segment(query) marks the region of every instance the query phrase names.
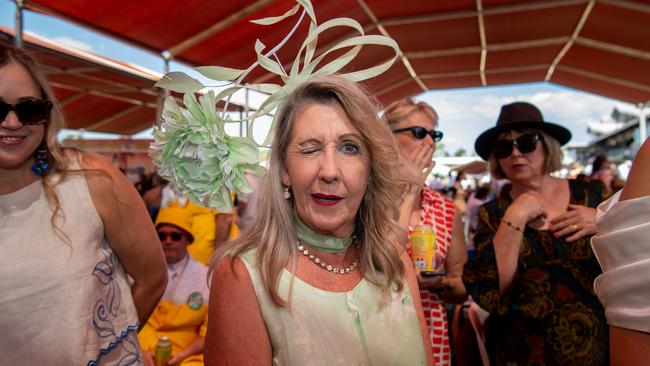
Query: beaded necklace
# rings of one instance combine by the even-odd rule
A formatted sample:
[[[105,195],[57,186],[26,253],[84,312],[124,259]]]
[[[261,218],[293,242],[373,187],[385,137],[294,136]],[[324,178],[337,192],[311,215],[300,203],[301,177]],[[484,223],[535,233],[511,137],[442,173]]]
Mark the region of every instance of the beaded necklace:
[[[311,253],[307,247],[320,251],[330,253],[342,253],[348,250],[349,246],[353,244],[358,245],[354,237],[350,234],[341,238],[319,234],[314,231],[301,220],[294,211],[294,225],[299,242],[297,244],[297,250],[315,264],[331,273],[340,274],[348,274],[356,269],[358,265],[358,261],[353,261],[352,264],[346,267],[339,267],[326,263],[325,261]]]

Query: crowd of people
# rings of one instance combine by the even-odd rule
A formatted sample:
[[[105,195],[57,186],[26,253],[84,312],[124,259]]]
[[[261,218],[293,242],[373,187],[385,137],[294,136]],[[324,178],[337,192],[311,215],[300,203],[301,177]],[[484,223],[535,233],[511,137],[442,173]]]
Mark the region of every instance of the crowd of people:
[[[561,167],[562,147],[572,136],[563,126],[545,120],[540,110],[530,103],[517,102],[502,106],[495,125],[481,134],[475,142],[476,153],[487,162],[492,179],[508,181],[492,199],[489,187],[481,187],[459,203],[424,185],[434,163],[432,157],[443,134],[438,128],[438,114],[430,105],[404,98],[382,109],[362,85],[337,75],[303,81],[286,97],[278,109],[268,169],[264,177],[247,176],[253,192],[233,198],[237,211],[223,212],[201,206],[172,191],[162,178],[150,186],[144,177],[136,187],[117,169],[97,155],[59,147],[56,137],[64,122],[60,107],[40,67],[20,48],[0,47],[0,291],[0,364],[157,365],[156,347],[163,336],[171,342],[172,353],[167,365],[459,365],[483,348],[482,363],[496,365],[598,365],[643,363],[643,350],[650,349],[648,319],[650,294],[642,274],[648,267],[650,142],[641,147],[624,189],[615,192],[603,165],[588,179],[563,179],[551,175]],[[414,266],[409,252],[414,227],[429,224],[435,234],[437,273],[427,276]],[[472,323],[483,342],[477,345],[458,341],[448,309],[472,303],[489,314],[483,324]],[[471,235],[463,230],[463,212],[467,214]]]

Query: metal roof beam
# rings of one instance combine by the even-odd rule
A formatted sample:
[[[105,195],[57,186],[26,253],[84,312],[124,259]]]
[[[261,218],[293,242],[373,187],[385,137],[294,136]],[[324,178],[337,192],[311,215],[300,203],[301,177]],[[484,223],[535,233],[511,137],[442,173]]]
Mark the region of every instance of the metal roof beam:
[[[122,102],[135,105],[144,106],[151,108],[156,109],[156,104],[154,103],[144,102],[136,99],[105,93],[101,91],[85,89],[58,82],[54,82],[50,81],[50,85],[54,87],[68,90],[77,91],[86,91],[87,95],[92,95],[108,99]]]
[[[61,68],[53,67],[54,71],[53,69],[50,73],[48,70],[47,74],[49,75],[54,74],[78,74],[90,72],[98,72],[103,71],[93,67],[88,67],[66,68]]]
[[[380,90],[375,93],[376,96],[380,96],[386,93],[402,86],[412,81],[411,79],[403,79],[398,82],[394,83],[393,83],[386,87]]]
[[[547,71],[544,81],[549,81],[551,78],[556,68],[574,43],[587,20],[595,4],[595,0],[590,0],[586,6],[570,38],[560,52],[556,56],[551,65]]]
[[[483,9],[481,0],[476,0],[476,5],[479,35],[481,46],[481,56],[480,60],[479,69],[482,87],[487,85],[485,73],[486,62],[487,54],[487,45],[483,15]]]
[[[441,12],[416,16],[398,17],[380,20],[379,24],[386,26],[393,26],[442,21],[467,18],[477,17],[477,10],[464,10],[460,11]],[[570,6],[587,3],[587,0],[561,0],[559,1],[541,1],[518,4],[495,6],[483,9],[483,15],[495,15],[507,13],[546,9]]]
[[[598,80],[616,84],[641,91],[645,92],[650,93],[650,86],[645,84],[635,82],[601,74],[595,73],[581,69],[576,68],[564,65],[558,65],[558,70],[564,71],[586,77]]]
[[[568,41],[569,37],[565,36],[526,41],[486,44],[486,48],[487,52],[493,52],[515,50],[538,47],[562,45]],[[436,57],[450,56],[472,54],[480,53],[482,49],[480,46],[472,46],[470,47],[463,47],[447,49],[405,52],[406,56],[411,59],[431,58]]]
[[[230,15],[206,29],[191,37],[171,47],[167,51],[172,55],[177,55],[202,42],[219,32],[250,15],[274,1],[275,0],[259,0],[242,9]]]
[[[629,10],[641,12],[645,13],[650,14],[650,5],[644,3],[624,0],[598,0],[599,3],[601,3],[627,9]]]
[[[427,86],[422,82],[410,63],[408,59],[400,49],[398,51],[398,56],[401,60],[407,71],[411,77],[418,85],[424,91],[428,90],[428,86]],[[364,0],[357,0],[357,2],[371,20],[377,27],[377,28],[381,34],[387,37],[392,38],[383,26],[379,23],[377,18],[375,15],[365,2]]]
[[[541,64],[537,65],[533,65],[510,67],[503,68],[491,69],[486,70],[486,74],[491,74],[513,72],[531,71],[538,70],[546,69],[548,66],[548,64]],[[461,71],[441,73],[423,74],[420,76],[424,79],[432,79],[450,77],[479,76],[480,72],[476,70],[468,70],[466,71]]]
[[[121,111],[115,114],[96,123],[84,128],[84,130],[88,131],[92,131],[97,129],[116,120],[134,112],[140,109],[142,106],[134,106],[127,109]]]
[[[525,41],[488,44],[486,48],[488,52],[492,52],[516,50],[538,47],[553,46],[567,44],[571,39],[568,35],[561,37],[557,37]],[[578,36],[573,43],[584,46],[646,60],[650,60],[650,52],[622,46]],[[405,55],[410,59],[418,59],[462,55],[481,53],[481,46],[472,46],[470,47],[463,47],[447,49],[430,50],[405,52]]]
[[[87,95],[87,91],[85,90],[81,90],[76,93],[65,98],[60,100],[60,106],[64,107],[65,106],[81,98],[86,95]]]
[[[609,43],[591,39],[583,37],[578,37],[574,43],[610,52],[628,56],[642,59],[650,61],[650,51],[644,51]]]
[[[84,73],[74,74],[83,79],[104,84],[108,85],[113,87],[120,88],[121,92],[135,92],[153,96],[156,96],[157,94],[152,85],[152,89],[148,89],[135,87],[130,85],[118,82],[113,81],[109,79],[101,77],[89,75]],[[59,68],[54,66],[48,65],[47,68],[47,75],[67,74],[66,69]],[[93,69],[93,71],[100,71],[102,70]]]

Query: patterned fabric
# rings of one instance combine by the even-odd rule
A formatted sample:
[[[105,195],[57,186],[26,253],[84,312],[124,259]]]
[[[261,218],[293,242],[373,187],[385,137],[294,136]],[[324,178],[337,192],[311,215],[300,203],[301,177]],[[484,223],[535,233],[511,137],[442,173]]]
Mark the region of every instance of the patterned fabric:
[[[452,201],[439,193],[425,187],[422,194],[421,212],[419,224],[432,225],[436,236],[437,249],[439,254],[437,258],[443,262],[437,265],[444,265],[449,247],[451,243],[452,231],[455,208]],[[451,365],[451,356],[448,329],[448,322],[444,303],[439,297],[437,293],[431,290],[420,290],[420,294],[425,317],[429,331],[435,365]],[[413,227],[409,226],[409,242]]]
[[[500,296],[497,268],[493,245],[493,240],[501,219],[512,200],[509,195],[511,187],[506,186],[498,198],[480,207],[478,230],[475,237],[476,255],[465,267],[463,279],[469,292],[477,303],[491,314],[486,322],[486,341],[492,363],[497,365],[607,365],[609,360],[608,347],[608,329],[603,310],[593,290],[593,281],[601,271],[590,246],[590,238],[586,237],[568,244],[564,237],[556,238],[547,230],[539,231],[526,227],[524,234],[517,271],[510,287]],[[602,183],[585,183],[569,180],[570,203],[595,207],[602,201],[604,192]]]

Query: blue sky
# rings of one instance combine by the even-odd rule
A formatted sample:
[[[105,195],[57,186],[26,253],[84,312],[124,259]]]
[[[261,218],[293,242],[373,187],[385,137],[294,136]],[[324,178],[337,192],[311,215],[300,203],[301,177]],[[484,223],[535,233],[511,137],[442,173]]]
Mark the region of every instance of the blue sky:
[[[589,139],[586,129],[588,124],[606,118],[615,107],[635,112],[635,107],[627,103],[564,87],[549,83],[532,83],[507,86],[480,88],[471,88],[426,92],[416,96],[416,99],[426,101],[435,108],[440,116],[440,128],[445,134],[443,141],[446,150],[452,153],[461,148],[473,153],[473,142],[482,131],[494,125],[501,105],[518,100],[529,101],[537,105],[542,111],[547,120],[561,124],[570,129],[573,134],[572,144],[586,143]],[[136,64],[162,73],[163,61],[158,55],[132,47],[124,43],[98,34],[89,30],[56,19],[31,12],[25,11],[24,27],[26,31],[75,47],[115,59]],[[0,0],[0,25],[14,28],[14,3],[7,0]],[[188,70],[184,65],[172,61],[171,70]],[[260,131],[260,137],[265,132]]]

